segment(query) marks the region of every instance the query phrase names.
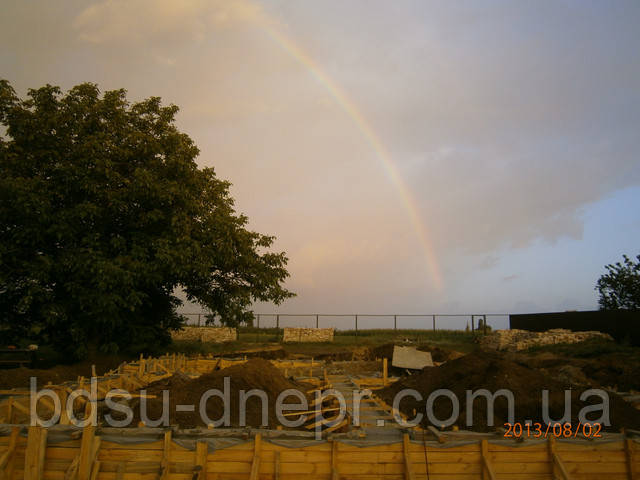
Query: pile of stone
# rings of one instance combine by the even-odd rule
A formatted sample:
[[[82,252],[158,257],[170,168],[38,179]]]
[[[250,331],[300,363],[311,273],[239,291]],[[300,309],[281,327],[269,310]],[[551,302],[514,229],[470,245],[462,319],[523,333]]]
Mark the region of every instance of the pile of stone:
[[[535,346],[577,343],[592,339],[613,340],[611,336],[602,332],[592,331],[585,331],[575,332],[564,329],[554,329],[542,332],[537,332],[515,329],[509,330],[498,330],[480,339],[480,343],[482,347],[490,350],[509,351],[516,351],[525,350]]]
[[[285,327],[283,333],[283,343],[300,342],[332,342],[334,339],[334,328],[295,328]]]
[[[236,341],[237,339],[237,331],[235,328],[223,327],[208,327],[186,326],[178,331],[172,332],[172,339],[177,340],[185,340],[198,341],[210,343],[222,343]]]

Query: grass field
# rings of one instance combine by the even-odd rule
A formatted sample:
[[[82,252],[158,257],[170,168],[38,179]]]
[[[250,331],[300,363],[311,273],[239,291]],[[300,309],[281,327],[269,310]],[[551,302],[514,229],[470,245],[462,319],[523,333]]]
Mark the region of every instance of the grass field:
[[[358,347],[368,347],[397,342],[426,343],[467,353],[476,347],[475,339],[483,333],[454,330],[413,330],[373,329],[371,330],[345,330],[335,331],[334,342],[318,343],[293,343],[283,344],[283,348],[287,351],[298,353],[306,353],[312,355],[316,353],[330,353]],[[250,327],[238,328],[238,341],[223,344],[203,343],[195,341],[174,341],[170,349],[170,353],[203,354],[213,353],[218,354],[277,344],[282,337],[282,329],[273,328],[261,329]]]

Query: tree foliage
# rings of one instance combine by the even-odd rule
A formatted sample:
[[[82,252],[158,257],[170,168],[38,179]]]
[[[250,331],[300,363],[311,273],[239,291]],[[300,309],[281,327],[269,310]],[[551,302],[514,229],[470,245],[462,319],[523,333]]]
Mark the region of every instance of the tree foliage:
[[[628,309],[635,310],[640,309],[640,255],[636,256],[637,263],[625,255],[623,255],[623,262],[619,262],[605,266],[607,273],[601,276],[597,283],[596,288],[600,295],[599,304],[601,310]]]
[[[51,85],[29,91],[26,99],[20,99],[8,82],[0,79],[0,336],[13,341],[28,338],[72,349],[80,356],[86,343],[94,343],[110,351],[132,345],[141,346],[168,339],[168,331],[179,326],[182,320],[175,312],[180,301],[173,293],[181,287],[189,300],[202,304],[230,326],[252,320],[247,308],[255,301],[271,301],[277,304],[293,295],[281,285],[288,275],[285,254],[268,251],[275,239],[246,229],[247,217],[235,213],[228,182],[219,180],[211,168],[199,169],[195,161],[199,151],[190,138],[175,127],[176,106],[163,106],[157,96],[138,103],[128,103],[125,90],[108,91],[101,95],[97,85],[84,83],[63,94],[59,88]]]

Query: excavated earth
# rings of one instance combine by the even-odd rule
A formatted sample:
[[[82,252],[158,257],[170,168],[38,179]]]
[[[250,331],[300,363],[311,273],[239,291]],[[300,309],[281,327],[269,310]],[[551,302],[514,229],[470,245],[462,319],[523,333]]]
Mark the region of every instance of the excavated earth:
[[[246,392],[255,389],[265,392],[268,402],[267,408],[268,426],[273,429],[278,425],[275,404],[280,393],[288,389],[296,389],[304,393],[312,387],[307,384],[293,382],[285,377],[270,361],[255,357],[242,364],[236,365],[220,370],[210,372],[193,379],[179,372],[170,377],[146,386],[146,394],[157,398],[146,398],[146,410],[148,419],[157,420],[163,416],[163,392],[167,390],[169,399],[168,410],[171,425],[177,425],[183,428],[192,428],[200,426],[207,426],[199,411],[200,400],[205,393],[213,388],[223,392],[225,376],[230,378],[229,396],[230,426],[262,426],[262,403],[260,398],[250,396],[246,403],[246,425],[240,425],[240,406],[239,395],[242,390]],[[208,418],[214,421],[222,417],[224,410],[223,400],[217,396],[211,396],[206,403],[206,413]],[[139,399],[134,399],[129,403],[134,412],[134,420],[131,425],[136,427],[141,419]],[[176,405],[186,406],[194,405],[194,411],[176,411]],[[297,398],[292,396],[285,399],[286,403],[299,403]],[[116,412],[112,412],[113,419],[121,419]]]
[[[583,407],[603,403],[599,397],[589,397],[585,403],[579,399],[581,393],[591,388],[562,381],[550,376],[540,369],[530,368],[495,353],[477,352],[448,362],[438,367],[426,367],[420,373],[406,377],[377,393],[391,406],[396,393],[404,389],[414,389],[423,396],[419,401],[407,396],[400,404],[400,410],[410,418],[414,418],[414,411],[425,414],[421,424],[430,425],[426,414],[426,400],[431,393],[439,389],[451,390],[459,400],[459,415],[455,424],[460,427],[484,432],[501,426],[508,420],[508,402],[503,396],[497,397],[494,404],[494,426],[488,425],[486,400],[478,397],[473,403],[473,423],[471,427],[466,425],[466,392],[487,389],[492,394],[501,389],[508,389],[514,394],[515,421],[523,423],[527,420],[542,423],[542,390],[549,390],[549,412],[551,419],[563,418],[565,405],[565,390],[569,390],[571,395],[571,423],[578,426],[578,414]],[[623,427],[635,429],[640,428],[640,412],[613,392],[608,392],[611,426],[605,429],[616,431]],[[439,397],[432,406],[435,418],[443,420],[452,415],[452,403],[447,397]],[[602,414],[600,409],[586,418],[593,421]]]

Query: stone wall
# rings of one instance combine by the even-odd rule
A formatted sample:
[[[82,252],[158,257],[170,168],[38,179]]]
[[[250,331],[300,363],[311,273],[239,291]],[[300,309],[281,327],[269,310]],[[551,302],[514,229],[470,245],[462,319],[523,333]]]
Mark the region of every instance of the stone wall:
[[[284,328],[283,341],[284,343],[293,342],[332,342],[334,338],[334,328],[293,328],[288,327]]]
[[[237,340],[237,331],[235,328],[223,327],[208,327],[186,326],[178,332],[172,332],[172,339],[177,340],[195,340],[203,342],[216,343],[221,343],[235,341]]]
[[[512,329],[510,330],[498,330],[486,336],[480,338],[480,343],[482,347],[493,350],[501,350],[514,351],[525,350],[534,346],[557,344],[577,343],[596,338],[607,340],[614,340],[611,336],[607,334],[595,331],[574,332],[564,329],[554,329],[543,332],[535,332],[524,330]]]

